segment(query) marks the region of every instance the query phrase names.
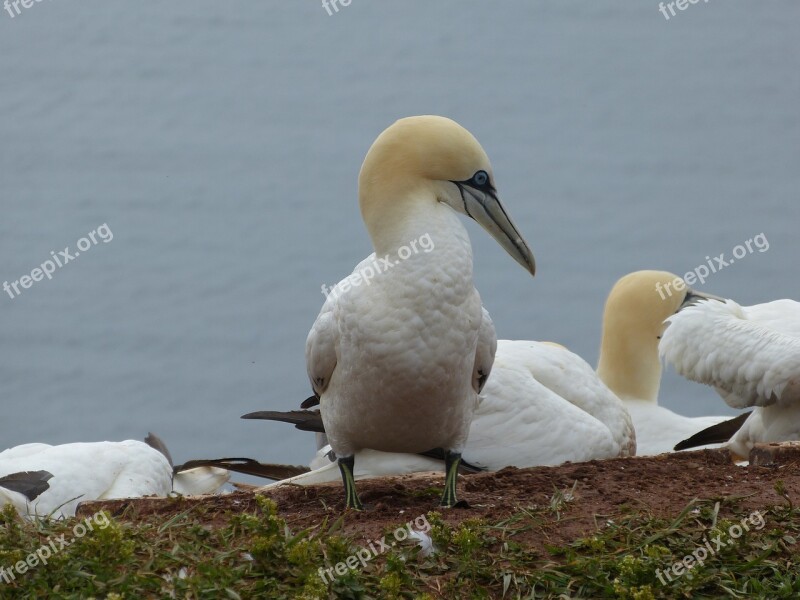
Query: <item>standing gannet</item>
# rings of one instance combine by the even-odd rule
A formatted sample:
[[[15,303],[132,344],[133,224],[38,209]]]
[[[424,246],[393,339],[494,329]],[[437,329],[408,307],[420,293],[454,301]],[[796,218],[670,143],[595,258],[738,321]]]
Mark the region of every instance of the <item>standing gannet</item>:
[[[665,327],[664,320],[700,298],[710,297],[690,289],[679,277],[667,272],[657,271],[638,271],[624,276],[613,286],[605,305],[601,347],[597,372],[606,385],[624,402],[632,418],[636,432],[637,455],[649,455],[672,451],[676,443],[705,428],[729,419],[729,417],[683,417],[657,404],[662,370],[659,354],[659,342]]]
[[[634,428],[625,406],[603,383],[588,363],[562,346],[546,342],[499,340],[492,371],[480,396],[462,458],[473,468],[495,471],[510,466],[522,468],[634,455],[636,447]],[[388,453],[365,449],[356,453],[355,479],[440,469],[441,462],[431,457],[405,453]],[[279,485],[288,483],[306,485],[332,481],[337,477],[334,467],[335,456],[329,446],[322,446],[311,464],[312,471],[272,484]],[[243,418],[261,418],[291,422],[303,430],[323,432],[324,428],[318,414],[312,411],[294,411],[287,413],[265,411],[249,414]]]
[[[315,394],[320,397],[320,409],[328,439],[338,458],[348,508],[361,509],[353,474],[355,452],[363,449],[414,453],[440,448],[446,452],[446,475],[442,506],[453,506],[456,501],[456,474],[478,397],[492,366],[496,345],[495,332],[473,283],[471,244],[457,213],[473,218],[496,239],[511,256],[534,275],[534,257],[497,197],[490,162],[482,147],[468,131],[450,119],[433,115],[400,119],[380,134],[367,153],[359,177],[359,204],[375,253],[357,266],[352,275],[340,282],[329,296],[309,333],[306,346],[307,371]],[[417,250],[426,237],[425,252]]]
[[[746,460],[754,444],[795,440],[800,439],[800,303],[787,299],[751,306],[741,306],[730,299],[722,301],[710,300],[697,303],[668,318],[668,325],[661,342],[661,354],[683,377],[714,387],[728,405],[734,408],[756,407],[726,445],[736,457]],[[704,443],[710,432],[700,432],[688,447]]]
[[[73,517],[78,504],[82,501],[150,496],[165,496],[174,490],[183,493],[210,493],[217,490],[227,481],[229,474],[221,469],[199,468],[175,474],[173,483],[173,469],[168,455],[146,443],[134,440],[119,442],[71,443],[53,446],[40,443],[23,444],[0,452],[0,479],[8,475],[27,472],[43,474],[42,485],[34,496],[23,489],[11,488],[14,493],[0,492],[0,504],[12,503],[22,516]]]

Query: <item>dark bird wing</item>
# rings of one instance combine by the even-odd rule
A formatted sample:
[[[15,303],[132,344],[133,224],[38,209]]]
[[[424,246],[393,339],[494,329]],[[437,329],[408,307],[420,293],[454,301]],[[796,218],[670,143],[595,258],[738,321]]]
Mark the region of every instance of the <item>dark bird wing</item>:
[[[278,421],[293,424],[298,430],[324,433],[324,428],[321,415],[318,411],[300,410],[295,410],[291,411],[260,411],[246,414],[241,417],[243,419],[258,419]]]
[[[177,473],[199,467],[216,467],[239,473],[275,480],[281,480],[308,472],[309,468],[302,466],[298,466],[261,463],[253,459],[245,458],[223,458],[219,459],[206,459],[192,460],[174,467],[174,472]]]
[[[673,449],[676,451],[687,449],[710,444],[724,443],[730,440],[733,436],[741,427],[751,413],[747,412],[729,420],[718,423],[705,429],[678,443]]]
[[[32,501],[49,488],[48,480],[54,476],[50,473],[42,470],[40,471],[27,471],[15,473],[0,477],[0,486],[9,490],[23,494],[30,501]]]
[[[149,432],[147,437],[144,440],[146,444],[162,453],[167,459],[170,465],[173,466],[173,460],[169,451],[165,443],[158,436],[151,432]]]

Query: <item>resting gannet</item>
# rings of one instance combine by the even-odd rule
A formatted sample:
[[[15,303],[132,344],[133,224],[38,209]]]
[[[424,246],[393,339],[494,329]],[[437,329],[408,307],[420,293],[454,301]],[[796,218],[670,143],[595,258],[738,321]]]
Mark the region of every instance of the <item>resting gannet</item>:
[[[741,306],[731,299],[721,301],[711,300],[695,303],[667,319],[669,324],[660,343],[660,353],[683,377],[714,387],[728,405],[734,408],[756,407],[726,445],[736,458],[747,459],[754,444],[795,440],[800,440],[800,303],[787,299],[751,306]],[[688,447],[704,443],[706,439],[720,440],[707,434],[714,432],[701,432]]]
[[[22,516],[56,517],[73,517],[78,504],[82,501],[149,496],[165,496],[174,490],[185,494],[210,493],[219,489],[229,478],[227,471],[203,467],[175,474],[173,483],[173,471],[170,457],[146,443],[134,440],[119,442],[71,443],[53,446],[40,443],[23,444],[0,452],[0,479],[8,475],[21,473],[40,474],[39,486],[15,487],[3,490],[4,485],[0,482],[0,505],[12,503]]]
[[[306,347],[307,371],[315,394],[319,396],[321,416],[343,478],[347,508],[361,509],[353,474],[355,453],[363,449],[391,452],[417,453],[441,447],[446,453],[445,486],[441,504],[449,507],[456,503],[456,474],[478,397],[492,366],[496,345],[495,331],[473,282],[472,251],[468,235],[456,214],[472,217],[524,268],[534,275],[534,257],[498,199],[489,158],[472,134],[450,119],[436,116],[419,116],[399,120],[381,133],[368,151],[359,175],[359,204],[375,253],[360,263],[353,273],[334,287],[308,335]]]
[[[472,464],[496,471],[507,466],[526,467],[544,465],[557,465],[567,461],[575,462],[634,455],[636,451],[636,436],[630,415],[621,401],[603,382],[586,361],[562,346],[549,342],[500,340],[492,373],[486,385],[478,412],[480,419],[471,430],[465,457]]]
[[[624,276],[613,286],[605,305],[601,347],[597,372],[606,385],[624,402],[632,418],[636,432],[637,455],[651,455],[672,451],[676,443],[705,428],[730,419],[724,416],[691,418],[679,415],[657,404],[662,368],[659,358],[659,344],[667,318],[698,300],[709,296],[691,289],[676,275],[660,271],[638,271]]]
[[[567,461],[575,462],[634,455],[636,448],[635,434],[630,417],[624,405],[603,383],[588,363],[562,346],[547,342],[499,340],[492,371],[480,395],[463,455],[470,470],[499,470],[508,466],[523,467],[557,465]],[[436,470],[442,463],[434,457],[405,453],[388,453],[365,449],[356,453],[355,479]],[[313,470],[271,485],[290,484],[310,485],[334,480],[337,475],[333,469],[335,457],[329,446],[322,446],[310,465]],[[243,417],[276,420],[292,423],[302,430],[325,432],[318,414],[312,411],[293,411],[286,413],[265,411],[250,414]]]

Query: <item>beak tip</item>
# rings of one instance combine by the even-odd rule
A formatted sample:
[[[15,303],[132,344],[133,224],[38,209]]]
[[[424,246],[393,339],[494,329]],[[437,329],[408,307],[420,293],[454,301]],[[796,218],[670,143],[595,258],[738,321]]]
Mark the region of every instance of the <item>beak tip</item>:
[[[533,254],[525,243],[525,249],[528,251],[523,254],[523,261],[520,261],[521,263],[531,275],[531,276],[535,276],[536,272],[536,262]]]

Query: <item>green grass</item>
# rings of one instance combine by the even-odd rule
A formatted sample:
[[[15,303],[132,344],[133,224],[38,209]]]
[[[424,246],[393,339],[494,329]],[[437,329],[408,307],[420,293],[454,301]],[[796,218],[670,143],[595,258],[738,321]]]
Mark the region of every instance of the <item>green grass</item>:
[[[7,584],[0,574],[0,598],[106,598],[110,600],[148,598],[347,598],[358,599],[383,598],[618,598],[644,600],[652,598],[794,598],[800,596],[800,549],[795,541],[800,533],[800,511],[789,504],[760,510],[765,526],[757,530],[754,525],[691,571],[663,585],[655,573],[688,556],[719,531],[725,532],[752,513],[740,507],[741,501],[694,501],[676,518],[666,519],[630,510],[608,522],[598,520],[599,532],[563,546],[546,547],[528,543],[560,528],[581,503],[568,492],[556,492],[548,505],[524,507],[502,521],[467,520],[451,527],[434,511],[427,516],[438,553],[424,558],[412,542],[402,543],[326,585],[319,577],[318,568],[334,566],[361,548],[362,541],[341,535],[341,519],[304,531],[291,531],[270,500],[258,498],[259,514],[231,514],[213,526],[202,508],[192,508],[165,521],[153,516],[136,523],[103,516],[104,528],[97,527],[82,537],[74,536],[75,519],[53,522],[21,520],[9,507],[0,514],[0,567],[10,567],[63,534],[70,545]]]

